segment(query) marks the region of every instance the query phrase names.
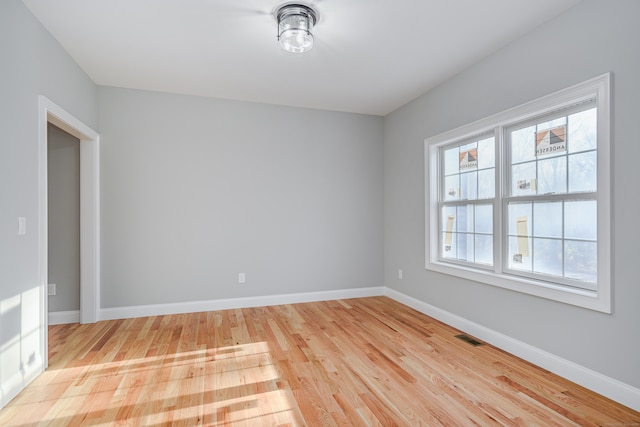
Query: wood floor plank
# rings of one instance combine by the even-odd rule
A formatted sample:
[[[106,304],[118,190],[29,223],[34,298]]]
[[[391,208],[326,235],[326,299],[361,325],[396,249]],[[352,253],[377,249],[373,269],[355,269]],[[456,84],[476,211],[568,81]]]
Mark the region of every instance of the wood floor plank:
[[[386,297],[365,298],[117,320],[87,325],[56,325],[49,328],[49,368],[0,412],[0,425],[11,427],[44,426],[341,426],[577,426],[640,425],[640,414],[487,344],[475,347],[454,337],[461,332]]]

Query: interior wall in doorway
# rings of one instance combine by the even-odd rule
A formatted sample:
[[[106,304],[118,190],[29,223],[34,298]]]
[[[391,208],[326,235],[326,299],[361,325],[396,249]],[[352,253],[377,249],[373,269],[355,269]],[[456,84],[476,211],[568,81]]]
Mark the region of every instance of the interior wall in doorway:
[[[56,285],[56,295],[49,295],[48,312],[76,311],[80,309],[80,141],[71,135],[49,123],[48,128],[48,252],[48,283]]]

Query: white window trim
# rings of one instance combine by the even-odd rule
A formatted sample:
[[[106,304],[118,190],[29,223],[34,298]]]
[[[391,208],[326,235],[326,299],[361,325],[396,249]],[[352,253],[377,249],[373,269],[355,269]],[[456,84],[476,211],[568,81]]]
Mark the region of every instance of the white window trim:
[[[612,287],[611,254],[612,250],[611,241],[611,146],[610,109],[611,75],[607,73],[597,77],[516,107],[432,137],[425,139],[425,241],[426,269],[523,293],[606,313],[611,313],[611,291]],[[598,111],[597,126],[597,212],[598,220],[597,239],[598,243],[597,290],[593,291],[565,286],[501,273],[501,266],[499,262],[495,272],[439,261],[438,184],[440,174],[439,149],[443,145],[489,132],[495,132],[496,148],[502,141],[504,127],[548,112],[553,109],[560,109],[595,98]],[[494,208],[494,230],[500,230],[494,242],[494,253],[499,254],[503,251],[501,201],[503,193],[503,167],[496,167],[496,204]],[[504,159],[499,161],[504,166]],[[502,257],[495,256],[496,261]]]

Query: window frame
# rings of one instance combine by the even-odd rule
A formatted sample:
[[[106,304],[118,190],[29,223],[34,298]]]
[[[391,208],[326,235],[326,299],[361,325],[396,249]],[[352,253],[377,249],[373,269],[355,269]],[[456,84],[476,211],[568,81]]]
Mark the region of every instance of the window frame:
[[[611,293],[612,285],[611,262],[611,223],[612,213],[611,198],[611,109],[610,104],[611,74],[607,73],[597,77],[474,122],[429,138],[425,139],[425,269],[523,293],[606,313],[611,313]],[[506,257],[508,233],[504,225],[508,200],[513,198],[507,186],[508,158],[506,153],[505,133],[508,128],[591,100],[595,100],[597,111],[597,174],[596,191],[597,213],[597,278],[595,290],[580,288],[560,283],[511,274],[507,271]],[[487,134],[494,134],[496,151],[495,168],[495,197],[493,201],[493,233],[494,266],[489,269],[475,267],[471,264],[446,261],[440,258],[441,237],[439,228],[441,200],[441,147],[471,140]]]
[[[438,224],[443,224],[442,208],[446,206],[455,207],[460,207],[470,205],[475,207],[485,205],[490,205],[495,209],[496,192],[494,187],[494,193],[493,197],[485,198],[464,199],[460,198],[456,200],[444,200],[441,196],[446,190],[444,181],[439,181],[438,206]],[[442,234],[438,228],[438,259],[443,262],[457,264],[463,266],[474,266],[471,268],[475,268],[492,271],[494,267],[493,263],[490,265],[474,262],[467,262],[454,258],[450,258],[446,259],[440,255],[440,250],[443,246]],[[475,135],[470,138],[461,139],[450,145],[457,148],[484,140],[490,138],[494,138],[494,149],[496,144],[494,132],[489,132]],[[439,155],[439,170],[443,170],[445,161],[443,156]],[[486,233],[479,233],[474,229],[473,235],[481,235]],[[442,153],[443,145],[439,145],[439,153]],[[494,158],[494,180],[496,167]],[[455,235],[460,234],[456,227]],[[495,238],[495,230],[492,234]],[[495,262],[495,252],[494,254],[494,264]],[[475,169],[479,171],[482,169]]]
[[[565,192],[544,194],[531,194],[517,195],[512,192],[514,178],[511,173],[513,165],[509,133],[515,130],[520,130],[545,121],[551,121],[563,116],[567,118],[573,114],[598,108],[595,98],[585,102],[562,109],[556,109],[548,114],[534,117],[530,120],[512,124],[503,128],[504,142],[504,193],[502,199],[502,212],[503,218],[508,218],[509,204],[531,203],[534,212],[536,203],[566,202],[587,201],[597,201],[597,189],[592,191],[583,191],[569,192],[570,181],[569,176],[569,157],[594,151],[597,157],[597,148],[575,152],[568,151],[562,155],[567,157],[566,183],[567,187]],[[549,276],[539,273],[509,268],[509,252],[504,250],[502,262],[504,266],[503,271],[508,274],[527,277],[541,281],[549,281],[560,285],[585,289],[592,291],[597,290],[597,283],[589,282],[582,282],[570,278]],[[509,248],[509,240],[511,236],[507,225],[502,233],[503,247]],[[564,236],[559,238],[543,238],[546,239],[563,241],[563,246],[567,242],[575,242],[580,240],[568,238]],[[546,156],[541,159],[529,160],[520,164],[556,159],[561,156]],[[533,259],[536,255],[535,245],[532,240]],[[542,238],[535,235],[527,237],[534,240]],[[564,271],[565,264],[563,259],[562,267]],[[532,220],[535,224],[535,213]],[[535,166],[537,171],[539,166]],[[536,180],[540,177],[536,175]]]

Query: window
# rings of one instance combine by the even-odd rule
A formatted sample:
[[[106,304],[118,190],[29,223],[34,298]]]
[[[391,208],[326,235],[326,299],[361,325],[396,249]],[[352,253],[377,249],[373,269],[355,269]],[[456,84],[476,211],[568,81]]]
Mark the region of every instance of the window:
[[[426,268],[432,270],[604,312],[610,313],[610,163],[609,96],[610,78],[607,74],[521,106],[425,140],[426,220]]]
[[[441,225],[440,229],[441,247],[441,257],[452,262],[474,263],[476,267],[493,266],[493,212],[495,193],[495,137],[485,135],[478,138],[440,148],[441,168],[441,181],[440,202]]]

